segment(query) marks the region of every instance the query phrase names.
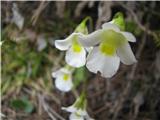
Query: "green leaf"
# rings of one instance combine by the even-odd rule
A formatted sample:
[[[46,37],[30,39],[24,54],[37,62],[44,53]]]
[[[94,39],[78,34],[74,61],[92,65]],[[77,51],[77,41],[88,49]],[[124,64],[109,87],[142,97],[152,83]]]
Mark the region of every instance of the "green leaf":
[[[156,46],[160,48],[160,31],[158,30],[159,31],[155,31],[151,34],[153,34],[153,37],[155,41]]]
[[[133,32],[135,31],[133,30],[135,30],[137,26],[135,22],[131,21],[127,21],[126,24],[126,31]]]
[[[127,22],[126,23],[126,31],[128,31],[135,34],[136,36],[140,36],[142,33],[142,31],[137,25],[134,21],[129,21]]]
[[[11,101],[11,105],[14,109],[18,110],[22,110],[27,113],[29,113],[33,112],[34,107],[31,103],[27,98],[23,98],[21,99],[15,99]]]

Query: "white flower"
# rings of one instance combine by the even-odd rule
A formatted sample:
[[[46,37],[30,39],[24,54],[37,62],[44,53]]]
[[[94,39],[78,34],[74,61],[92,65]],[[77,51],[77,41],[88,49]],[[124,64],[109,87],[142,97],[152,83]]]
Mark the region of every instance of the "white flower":
[[[84,66],[86,62],[86,53],[85,49],[79,42],[79,36],[83,34],[88,34],[88,30],[86,24],[86,20],[87,22],[88,18],[85,18],[77,27],[75,30],[70,36],[63,40],[56,40],[55,43],[56,48],[63,51],[67,51],[65,57],[65,59],[66,63],[73,67],[78,67],[76,68]]]
[[[47,44],[47,43],[44,36],[43,35],[39,35],[37,39],[37,49],[39,52],[46,48]]]
[[[102,25],[102,29],[96,31],[88,35],[81,35],[79,42],[85,47],[89,47],[94,46],[93,50],[90,52],[88,56],[86,65],[89,70],[94,73],[96,73],[99,71],[100,71],[102,76],[108,78],[112,77],[117,71],[119,67],[120,63],[120,61],[125,64],[128,65],[130,65],[136,62],[137,61],[134,55],[128,42],[128,41],[132,42],[136,42],[136,38],[132,34],[128,32],[121,32],[117,25],[113,24],[110,22]]]
[[[71,66],[76,67],[80,67],[85,65],[86,61],[86,52],[84,48],[85,47],[82,47],[78,40],[78,37],[80,33],[72,33],[70,36],[63,40],[56,40],[55,43],[56,48],[59,48],[57,49],[64,51],[62,50],[67,50],[65,58],[66,63],[70,65]]]
[[[55,78],[55,86],[60,90],[64,92],[67,92],[71,90],[73,86],[72,79],[72,70],[70,70],[64,67],[65,68],[62,68],[57,71],[52,73],[52,77]]]
[[[84,96],[80,96],[73,105],[72,105],[68,107],[62,107],[62,110],[64,110],[71,113],[69,117],[70,120],[93,120],[88,114],[86,110],[86,98],[85,100]]]
[[[12,22],[15,23],[20,30],[23,28],[24,21],[24,17],[20,14],[18,9],[17,4],[14,3],[12,9],[13,15]]]

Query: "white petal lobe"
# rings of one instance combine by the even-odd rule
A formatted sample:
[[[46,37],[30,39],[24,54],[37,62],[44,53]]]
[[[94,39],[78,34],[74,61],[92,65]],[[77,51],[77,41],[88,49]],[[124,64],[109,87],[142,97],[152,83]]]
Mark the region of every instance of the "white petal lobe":
[[[126,44],[120,46],[117,50],[117,54],[120,58],[121,62],[127,65],[130,65],[137,62],[137,61],[133,53],[129,44],[130,43],[126,43]]]
[[[64,76],[60,77],[59,77],[55,80],[55,84],[58,89],[62,91],[67,92],[71,90],[73,86],[73,84],[71,78],[71,76],[68,80],[64,80],[63,77]]]
[[[95,47],[89,55],[87,59],[87,61],[86,65],[89,70],[90,71],[94,73],[98,73],[96,72],[100,71],[102,76],[108,78],[112,77],[117,71],[119,67],[120,61],[119,57],[115,55],[113,56],[108,56],[104,55],[100,52],[98,47]]]
[[[136,42],[136,38],[135,37],[132,33],[128,32],[121,32],[121,34],[123,34],[128,41],[131,42]]]
[[[79,38],[79,42],[85,47],[91,47],[98,44],[99,42],[100,44],[101,38],[100,40],[101,36],[101,33],[104,31],[102,30],[98,30],[90,34],[86,35],[80,35]]]
[[[74,52],[72,48],[69,48],[69,50],[67,50],[66,54],[65,59],[68,65],[69,63],[70,66],[77,67],[81,67],[85,65],[86,61],[86,52],[84,48],[82,46],[82,48],[80,52]]]
[[[71,74],[71,70],[70,72],[69,70],[65,68],[62,68],[54,72],[52,72],[52,77],[55,78],[61,76],[66,73],[67,74]]]
[[[71,40],[70,39],[66,39],[64,40],[56,40],[55,43],[55,47],[60,50],[65,50],[69,49],[69,48],[71,45]]]
[[[117,25],[107,22],[108,23],[104,23],[102,26],[102,29],[109,30],[113,30],[117,32],[121,31],[120,30]]]
[[[72,106],[66,107],[62,107],[62,110],[64,110],[68,112],[71,112],[72,113],[77,111],[77,107],[76,109],[72,104]]]
[[[71,113],[70,117],[69,115],[69,120],[84,120],[84,117],[83,116],[79,116],[75,113]]]

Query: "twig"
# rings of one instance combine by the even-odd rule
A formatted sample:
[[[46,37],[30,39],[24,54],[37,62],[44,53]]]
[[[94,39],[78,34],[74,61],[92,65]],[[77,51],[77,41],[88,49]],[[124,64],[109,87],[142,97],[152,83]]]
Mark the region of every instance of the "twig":
[[[96,115],[104,111],[105,110],[110,109],[108,108],[112,107],[112,103],[110,102],[106,102],[105,105],[104,105],[100,108],[98,110],[94,111],[94,115]]]
[[[128,76],[128,81],[127,85],[119,99],[119,100],[116,101],[114,107],[113,105],[113,110],[112,108],[111,112],[114,112],[113,120],[115,120],[117,118],[118,114],[121,109],[126,97],[127,97],[130,92],[131,86],[131,84],[134,79],[134,77],[137,67],[138,64],[136,64],[132,67],[131,72]],[[137,16],[133,11],[133,10],[124,5],[125,4],[120,3],[121,6],[130,12],[134,19],[137,24],[144,32],[143,38],[141,44],[140,44],[136,53],[136,58],[140,58],[141,55],[145,45],[146,41],[146,34],[151,35],[155,37],[153,32],[149,30],[147,24],[146,26],[142,25]],[[149,19],[149,15],[147,19],[147,20]]]
[[[131,72],[128,77],[128,81],[127,85],[119,99],[119,100],[116,101],[115,105],[112,110],[112,113],[114,110],[114,113],[113,120],[116,119],[119,112],[122,107],[123,103],[124,103],[125,99],[129,93],[130,92],[131,84],[134,79],[134,77],[137,67],[138,64],[137,64],[133,65],[133,66],[131,70]],[[139,46],[135,56],[137,57],[135,58],[140,58],[140,54],[141,55],[145,45],[146,41],[146,35],[144,32],[144,36],[140,45]]]
[[[56,120],[56,119],[49,110],[47,105],[45,104],[44,100],[45,99],[41,97],[43,96],[39,96],[39,98],[42,103],[44,109],[48,114],[52,120]]]
[[[127,97],[130,92],[132,82],[134,79],[134,77],[138,64],[134,64],[131,70],[131,72],[128,76],[128,81],[127,85],[122,94],[120,97],[119,102],[117,99],[115,106],[112,108],[115,108],[111,110],[113,110],[112,113],[114,110],[115,115],[114,113],[113,119],[116,119],[118,114],[120,110],[121,109],[126,97]],[[145,32],[142,39],[141,44],[139,46],[135,56],[136,56],[137,59],[139,59],[141,55],[145,45],[146,41],[146,33],[148,32]],[[146,31],[148,30],[147,27],[143,27],[147,30]],[[137,21],[138,19],[136,15]]]
[[[49,2],[42,1],[39,6],[34,13],[31,19],[32,23],[32,25],[35,25],[37,21],[40,14],[48,4]]]
[[[146,34],[144,32],[144,35],[142,39],[142,41],[140,45],[136,54],[136,58],[139,59],[143,50],[144,46],[146,42]],[[132,68],[131,72],[129,76],[129,79],[133,80],[136,69],[138,64],[135,64]]]
[[[110,19],[111,15],[111,8],[113,4],[112,5],[112,1],[102,1],[99,3],[98,10],[98,18],[96,24],[96,29],[100,28],[100,27],[102,23],[102,22],[107,21]]]
[[[75,89],[73,89],[72,92],[76,99],[79,97],[78,91]]]
[[[74,13],[75,18],[76,17],[79,17],[81,13],[84,8],[89,2],[90,1],[83,1],[79,2]]]
[[[89,95],[88,98],[92,99],[90,98],[96,98],[97,97],[106,91],[106,89],[101,89],[103,90],[99,90],[99,91],[94,93],[94,94]]]
[[[51,112],[52,113],[58,118],[60,119],[58,120],[66,120],[62,117],[55,111],[48,106],[48,107]]]
[[[64,16],[65,9],[66,3],[66,1],[56,1],[56,5],[57,11],[56,9],[56,14],[59,18],[63,18]]]
[[[53,109],[52,110],[50,106],[45,102],[45,98],[44,95],[40,95],[40,94],[38,94],[39,99],[41,100],[42,105],[44,109],[46,111],[52,120],[58,120],[56,118],[57,117],[59,120],[66,120],[62,117],[55,111]],[[55,115],[53,116],[53,115]],[[54,117],[54,116],[56,116]]]
[[[132,9],[131,9],[124,4],[123,3],[119,3],[121,6],[129,12],[130,12],[130,13],[133,17],[133,18],[136,23],[140,28],[141,30],[145,32],[149,35],[154,36],[152,37],[157,37],[157,36],[154,32],[147,28],[145,27],[147,26],[142,25],[142,23],[140,21],[137,16]]]

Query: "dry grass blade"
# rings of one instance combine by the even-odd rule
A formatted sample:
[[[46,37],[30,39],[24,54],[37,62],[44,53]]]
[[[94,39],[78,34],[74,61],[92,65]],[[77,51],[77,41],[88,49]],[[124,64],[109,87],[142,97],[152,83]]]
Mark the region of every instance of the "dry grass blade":
[[[45,100],[45,96],[43,95],[38,94],[38,96],[41,101],[42,105],[44,109],[48,114],[52,120],[58,120],[55,118],[58,118],[60,120],[66,120],[61,116],[48,105]]]
[[[65,1],[57,1],[56,3],[56,7],[57,9],[56,14],[59,18],[63,18],[64,16],[64,14],[66,3]]]
[[[103,1],[102,0],[99,4],[98,9],[98,19],[96,23],[96,29],[100,28],[100,27],[103,21],[104,22],[105,22],[109,20],[111,16],[111,6],[113,5],[112,2],[113,1],[107,1],[109,2]]]
[[[35,11],[33,14],[32,19],[31,17],[32,25],[35,25],[42,11],[45,9],[49,2],[42,1],[39,6]]]
[[[124,4],[120,3],[119,4],[124,8],[132,15],[134,20],[142,31],[146,32],[147,34],[152,36],[152,38],[153,36],[156,41],[159,46],[159,44],[160,41],[158,35],[154,32],[146,27],[146,26],[141,23],[136,14],[137,13],[133,13],[135,12]]]
[[[89,2],[87,1],[82,1],[81,3],[80,1],[76,8],[74,15],[75,17],[79,17],[80,16],[82,11],[84,8]]]

